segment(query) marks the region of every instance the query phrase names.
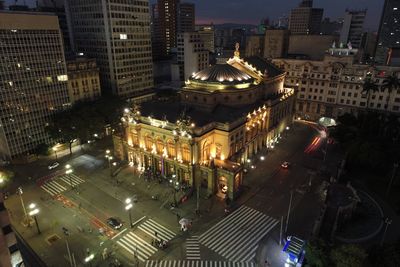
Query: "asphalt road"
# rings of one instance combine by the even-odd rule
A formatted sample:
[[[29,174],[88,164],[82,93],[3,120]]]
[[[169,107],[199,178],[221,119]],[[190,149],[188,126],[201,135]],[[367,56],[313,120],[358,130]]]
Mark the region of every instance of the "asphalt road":
[[[85,180],[72,190],[68,184],[59,182],[66,188],[59,199],[54,199],[46,192],[33,183],[35,179],[48,174],[47,166],[51,159],[18,168],[19,173],[25,177],[30,173],[35,177],[23,181],[25,203],[35,201],[41,209],[38,220],[43,234],[37,235],[35,227],[25,228],[19,223],[23,215],[19,197],[14,195],[7,202],[7,206],[13,213],[12,219],[17,229],[38,253],[41,258],[51,266],[69,266],[69,259],[65,241],[68,240],[70,250],[74,255],[77,263],[84,264],[84,259],[88,254],[95,253],[97,257],[92,261],[95,266],[108,266],[108,262],[101,259],[101,253],[106,246],[108,251],[113,251],[121,261],[129,264],[133,262],[132,255],[115,245],[120,236],[111,240],[119,231],[109,228],[105,222],[111,216],[120,218],[125,223],[121,231],[129,232],[129,214],[124,208],[124,200],[135,195],[138,200],[133,206],[131,213],[133,222],[143,218],[155,220],[176,234],[167,250],[159,250],[150,258],[184,258],[186,233],[180,233],[175,214],[164,208],[160,208],[162,202],[150,199],[154,191],[141,188],[132,183],[132,179],[139,179],[131,175],[122,176],[122,184],[117,185],[115,179],[109,176],[108,162],[104,162],[104,152],[106,147],[100,145],[85,154],[78,154],[72,159],[58,159],[62,168],[67,164],[72,164],[76,175]],[[257,166],[244,177],[245,192],[238,202],[278,219],[286,215],[291,191],[293,192],[293,212],[304,197],[304,190],[309,183],[311,174],[321,166],[321,159],[316,159],[313,153],[309,154],[304,152],[318,134],[315,130],[307,126],[296,123],[282,138],[274,150],[260,153],[252,163]],[[207,205],[208,214],[196,219],[190,234],[200,234],[219,221],[223,215],[223,203],[216,200],[212,209],[208,208],[211,200],[202,200],[202,209]],[[219,255],[203,246],[201,246],[202,259],[218,259]],[[181,213],[192,211],[195,200],[191,199],[180,208]],[[279,166],[284,160],[292,163],[289,169],[283,169]],[[50,244],[47,239],[55,234],[60,240]],[[151,235],[141,233],[140,237],[150,243]],[[63,235],[61,227],[69,228],[70,236]],[[299,230],[289,225],[289,230],[294,232]],[[259,159],[260,155],[266,156],[264,162]],[[104,229],[104,234],[99,233],[99,228]],[[306,203],[314,201],[312,196]],[[307,213],[307,209],[302,209],[302,213]],[[313,180],[313,184],[319,181]],[[30,171],[34,168],[35,172]]]

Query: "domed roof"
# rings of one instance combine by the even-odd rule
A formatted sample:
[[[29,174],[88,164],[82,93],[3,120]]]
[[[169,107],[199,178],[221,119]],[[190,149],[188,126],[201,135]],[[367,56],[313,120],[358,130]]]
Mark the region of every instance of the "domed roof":
[[[189,80],[204,83],[214,83],[233,84],[250,83],[255,80],[250,76],[236,68],[228,64],[216,64],[194,74],[190,78]]]

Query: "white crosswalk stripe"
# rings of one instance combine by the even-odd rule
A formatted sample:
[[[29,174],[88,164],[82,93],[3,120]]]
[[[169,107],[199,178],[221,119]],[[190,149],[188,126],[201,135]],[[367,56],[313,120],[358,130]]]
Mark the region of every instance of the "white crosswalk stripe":
[[[57,182],[53,180],[48,182],[46,182],[40,187],[52,196],[56,195],[66,190],[66,188]]]
[[[131,254],[138,258],[139,260],[144,262],[146,260],[156,252],[157,252],[157,249],[134,233],[133,232],[129,232],[116,242],[118,243],[117,244],[124,248],[126,250]]]
[[[168,241],[172,239],[176,234],[162,225],[151,219],[147,220],[138,226],[138,229],[142,230],[144,232],[148,235],[155,239],[159,240]]]
[[[40,186],[41,188],[52,196],[59,194],[65,191],[71,186],[71,181],[73,186],[76,186],[86,181],[82,179],[74,174],[70,174],[68,175],[63,175],[51,180],[46,182],[42,185]]]
[[[200,260],[200,246],[198,236],[192,236],[186,240],[186,256],[187,260]]]
[[[145,267],[255,267],[256,265],[255,263],[249,262],[242,262],[220,261],[203,261],[183,260],[147,260],[145,264]]]
[[[270,231],[277,225],[279,221],[247,206],[242,206],[230,215],[219,222],[201,235],[199,239],[201,243],[230,261],[237,262],[248,262],[254,259],[259,241]]]

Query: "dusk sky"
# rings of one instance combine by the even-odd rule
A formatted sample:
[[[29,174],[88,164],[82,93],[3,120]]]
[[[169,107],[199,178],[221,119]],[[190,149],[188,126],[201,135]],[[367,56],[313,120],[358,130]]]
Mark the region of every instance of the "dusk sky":
[[[284,14],[288,14],[292,8],[297,6],[300,0],[281,0],[277,1],[273,0],[195,0],[187,2],[194,2],[196,5],[196,19],[197,23],[205,23],[214,22],[215,24],[228,22],[241,23],[258,24],[262,18],[266,18],[275,19]],[[384,0],[314,0],[314,7],[324,8],[324,17],[329,17],[333,19],[342,17],[346,8],[355,9],[359,9],[368,8],[365,29],[377,30]],[[27,4],[33,5],[34,0],[26,0]],[[6,0],[7,5],[15,1]],[[150,0],[151,4],[157,0]],[[19,0],[19,4],[24,2]]]

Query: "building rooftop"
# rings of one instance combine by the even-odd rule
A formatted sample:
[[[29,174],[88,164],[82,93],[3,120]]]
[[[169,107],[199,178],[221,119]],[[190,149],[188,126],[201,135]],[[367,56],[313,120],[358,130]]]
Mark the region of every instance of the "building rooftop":
[[[256,56],[252,56],[250,57],[245,57],[244,60],[246,62],[254,67],[259,71],[264,74],[267,73],[269,77],[273,77],[278,76],[284,73],[284,72],[277,67],[272,63],[260,57]]]
[[[189,80],[204,83],[211,83],[230,84],[234,85],[237,84],[253,82],[255,80],[245,73],[234,67],[228,64],[216,64],[194,74],[190,78]]]

